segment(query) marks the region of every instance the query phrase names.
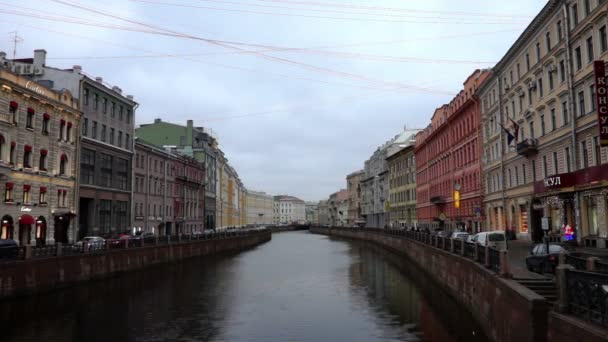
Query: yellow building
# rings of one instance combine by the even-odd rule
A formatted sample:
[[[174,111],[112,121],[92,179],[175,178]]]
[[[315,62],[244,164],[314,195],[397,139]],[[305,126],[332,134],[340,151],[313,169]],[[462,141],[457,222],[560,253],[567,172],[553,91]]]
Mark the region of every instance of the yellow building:
[[[417,223],[416,214],[416,184],[415,179],[416,171],[413,145],[409,145],[388,156],[387,161],[389,176],[389,197],[390,221],[393,227],[411,226]]]
[[[253,191],[251,190],[246,190],[245,195],[246,224],[251,225],[268,225],[273,223],[273,196],[269,195],[264,192]]]
[[[598,0],[584,0],[568,1],[550,0],[495,67],[492,76],[477,90],[482,102],[483,132],[483,171],[485,178],[485,208],[488,229],[505,229],[524,238],[540,241],[544,233],[542,229],[543,223],[554,233],[563,233],[568,226],[573,228],[579,241],[593,247],[605,247],[608,236],[607,219],[608,159],[607,149],[600,146],[593,61],[608,61],[608,49],[606,3]]]
[[[219,228],[236,227],[245,226],[246,220],[244,187],[235,169],[228,163],[222,152],[218,160],[218,174],[219,180],[218,184],[219,188],[217,206],[218,204],[218,216]]]

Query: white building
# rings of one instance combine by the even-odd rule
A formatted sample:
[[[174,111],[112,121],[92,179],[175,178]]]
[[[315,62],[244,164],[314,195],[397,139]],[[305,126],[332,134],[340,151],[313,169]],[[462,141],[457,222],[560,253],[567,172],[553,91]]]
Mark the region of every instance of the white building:
[[[274,201],[273,196],[269,195],[264,192],[253,191],[251,190],[246,190],[245,195],[246,224],[259,224],[266,225],[274,223]]]
[[[305,209],[306,205],[304,201],[295,197],[286,195],[280,195],[274,197],[274,223],[277,224],[305,223],[306,219]]]

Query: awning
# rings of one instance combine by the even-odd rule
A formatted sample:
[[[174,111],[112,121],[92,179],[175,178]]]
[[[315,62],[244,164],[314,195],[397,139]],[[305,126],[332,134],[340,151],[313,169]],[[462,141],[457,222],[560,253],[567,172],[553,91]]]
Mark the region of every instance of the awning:
[[[61,158],[61,161],[63,161],[67,160],[67,156],[64,154],[62,154],[60,158]]]
[[[24,184],[23,186],[23,190],[25,191],[29,191],[31,187],[32,186],[28,184]]]
[[[14,101],[11,101],[10,103],[10,107],[16,109],[18,108],[18,103]]]
[[[49,152],[45,149],[41,149],[40,151],[40,155],[46,156],[48,153]]]
[[[25,145],[24,147],[24,151],[29,152],[33,151],[32,150],[32,147],[29,145]]]
[[[22,224],[26,224],[26,225],[30,224],[34,224],[35,222],[34,218],[31,216],[27,214],[23,214],[19,219],[19,223]]]
[[[15,184],[11,182],[7,182],[5,186],[6,186],[7,189],[13,189],[14,185]]]
[[[34,114],[35,112],[35,110],[33,108],[29,107],[27,109],[27,113],[30,114]]]
[[[63,119],[61,119],[60,122],[61,125],[65,125],[65,120]]]
[[[46,193],[47,191],[47,187],[42,187],[41,185],[40,189],[40,193]]]
[[[44,112],[43,117],[45,120],[49,120],[50,119],[50,115],[47,113],[45,113]]]
[[[71,128],[72,127],[72,123],[70,122],[68,122],[67,125],[68,128]]]

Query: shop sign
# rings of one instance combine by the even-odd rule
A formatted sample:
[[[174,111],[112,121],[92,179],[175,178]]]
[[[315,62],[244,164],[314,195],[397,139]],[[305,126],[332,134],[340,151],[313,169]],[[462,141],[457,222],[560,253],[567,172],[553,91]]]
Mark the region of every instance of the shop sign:
[[[550,177],[545,179],[544,181],[545,187],[550,188],[558,186],[561,186],[561,177],[559,176],[555,176],[557,177]]]
[[[31,212],[32,210],[32,208],[22,206],[20,209],[21,212]]]
[[[599,133],[599,137],[601,146],[608,146],[608,87],[606,83],[606,78],[605,63],[602,59],[598,61],[594,61],[594,67],[596,95],[596,107],[598,111]]]

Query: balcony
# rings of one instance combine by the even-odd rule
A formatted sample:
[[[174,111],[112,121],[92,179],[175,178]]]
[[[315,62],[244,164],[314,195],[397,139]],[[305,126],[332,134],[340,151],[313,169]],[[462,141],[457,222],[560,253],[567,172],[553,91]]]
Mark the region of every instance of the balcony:
[[[522,156],[529,157],[535,155],[538,151],[538,143],[536,139],[526,139],[521,142],[517,144],[517,154]]]
[[[446,204],[446,198],[442,196],[434,196],[436,197],[432,197],[430,200],[431,203],[437,205]]]

